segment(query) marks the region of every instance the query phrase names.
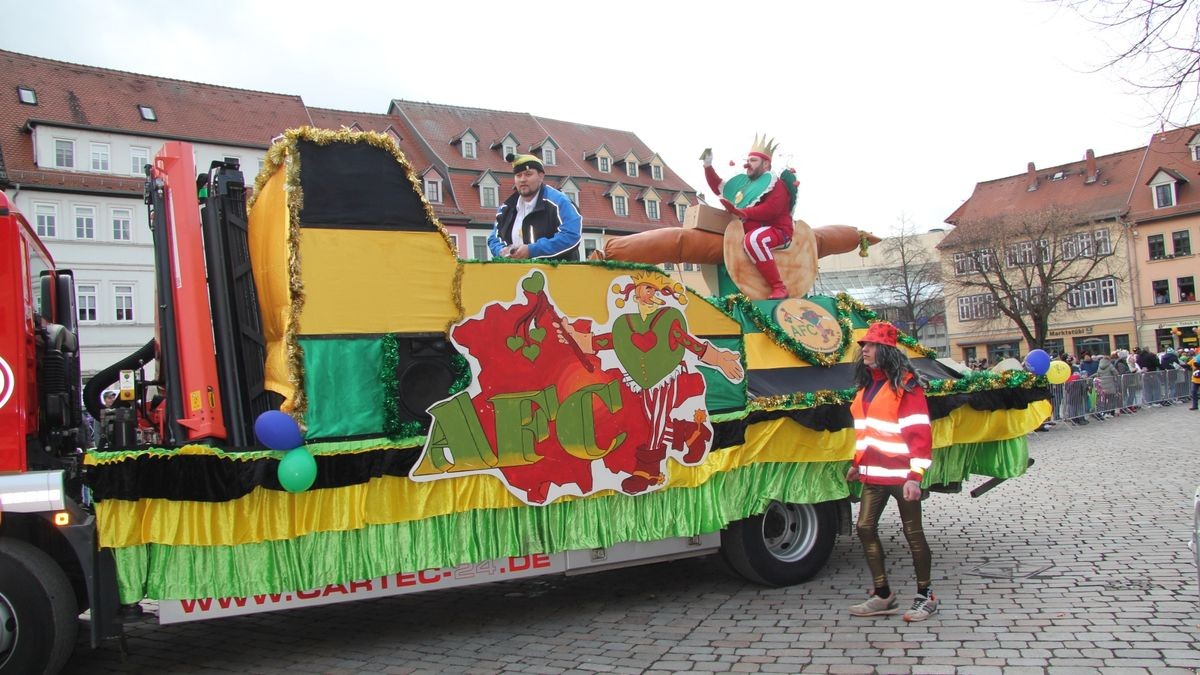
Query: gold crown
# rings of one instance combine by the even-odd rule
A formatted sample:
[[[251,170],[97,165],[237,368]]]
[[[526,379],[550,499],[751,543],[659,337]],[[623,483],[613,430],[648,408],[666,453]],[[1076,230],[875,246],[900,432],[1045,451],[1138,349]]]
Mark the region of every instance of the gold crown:
[[[657,272],[638,270],[631,274],[632,281],[634,285],[649,284],[658,289],[671,286],[672,280]]]
[[[760,153],[765,155],[770,158],[774,153],[778,146],[773,137],[768,141],[764,133],[760,138],[757,134],[750,150],[751,153]]]

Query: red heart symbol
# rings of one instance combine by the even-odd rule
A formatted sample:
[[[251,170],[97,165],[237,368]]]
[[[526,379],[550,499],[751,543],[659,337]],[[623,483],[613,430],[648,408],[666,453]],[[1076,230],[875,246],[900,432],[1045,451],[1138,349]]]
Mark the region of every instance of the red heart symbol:
[[[657,337],[653,332],[639,333],[631,333],[631,341],[636,348],[644,353],[647,353],[654,348],[657,342]]]

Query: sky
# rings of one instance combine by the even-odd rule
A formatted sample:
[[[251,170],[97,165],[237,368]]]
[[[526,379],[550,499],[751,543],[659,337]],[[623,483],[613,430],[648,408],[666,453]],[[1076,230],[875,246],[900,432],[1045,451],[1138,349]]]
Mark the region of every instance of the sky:
[[[218,5],[117,0],[79,2],[43,0],[9,5],[0,24],[0,48],[47,58],[172,78],[301,96],[311,106],[384,113],[393,98],[510,111],[633,131],[698,191],[707,192],[698,156],[712,146],[718,173],[736,173],[757,132],[779,141],[775,167],[794,167],[801,185],[795,215],[811,225],[849,224],[886,235],[903,217],[922,229],[944,226],[943,220],[970,196],[976,182],[1023,173],[1030,160],[1041,169],[1082,159],[1089,147],[1099,156],[1144,145],[1159,125],[1152,106],[1111,71],[1101,69],[1116,39],[1057,3],[1033,0],[943,1],[777,2],[737,3],[607,0],[603,2],[326,2],[249,0]]]

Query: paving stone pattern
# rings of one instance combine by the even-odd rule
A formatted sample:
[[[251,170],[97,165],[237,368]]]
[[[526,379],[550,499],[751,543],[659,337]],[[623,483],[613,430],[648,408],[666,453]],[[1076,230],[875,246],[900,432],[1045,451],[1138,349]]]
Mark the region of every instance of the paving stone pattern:
[[[1200,594],[1188,542],[1194,490],[1200,482],[1200,414],[1178,405],[1078,427],[1061,425],[1031,436],[1031,454],[1038,462],[1025,477],[1005,483],[985,496],[935,495],[925,504],[925,529],[935,555],[934,584],[942,610],[926,623],[907,625],[899,617],[851,618],[844,608],[864,597],[870,581],[856,538],[840,536],[828,566],[814,581],[793,588],[767,589],[740,580],[716,556],[570,578],[557,577],[172,626],[147,623],[129,628],[125,659],[114,642],[94,651],[82,640],[65,672],[313,673],[512,672],[534,673],[753,672],[900,673],[1200,673]],[[908,596],[915,583],[894,506],[881,523],[893,586]]]

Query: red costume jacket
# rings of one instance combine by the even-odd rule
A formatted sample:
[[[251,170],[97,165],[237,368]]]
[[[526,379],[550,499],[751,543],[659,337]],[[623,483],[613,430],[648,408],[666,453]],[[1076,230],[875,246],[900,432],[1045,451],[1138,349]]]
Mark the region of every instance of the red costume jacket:
[[[784,234],[790,242],[793,235],[793,222],[791,216],[791,198],[785,186],[776,178],[774,185],[754,205],[740,208],[744,222],[744,228],[747,233],[763,226],[774,227]],[[704,171],[707,182],[716,195],[722,195],[721,188],[723,181],[711,166],[707,166]]]

